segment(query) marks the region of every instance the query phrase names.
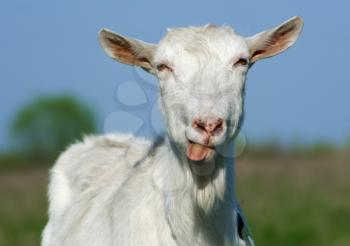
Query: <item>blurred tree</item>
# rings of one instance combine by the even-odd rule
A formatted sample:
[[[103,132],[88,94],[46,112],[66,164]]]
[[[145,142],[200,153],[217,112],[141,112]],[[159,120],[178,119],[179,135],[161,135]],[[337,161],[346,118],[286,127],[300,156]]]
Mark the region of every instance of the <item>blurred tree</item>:
[[[21,151],[33,158],[49,159],[54,158],[70,143],[77,139],[81,138],[85,134],[94,133],[96,130],[96,118],[94,112],[71,96],[59,96],[57,97],[41,97],[35,100],[18,112],[13,121],[12,128],[12,132],[16,146]]]

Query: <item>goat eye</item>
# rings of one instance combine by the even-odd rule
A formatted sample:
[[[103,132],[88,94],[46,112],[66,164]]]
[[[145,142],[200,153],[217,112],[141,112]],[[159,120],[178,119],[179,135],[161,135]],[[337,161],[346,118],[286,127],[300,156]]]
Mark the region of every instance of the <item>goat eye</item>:
[[[165,64],[158,64],[156,67],[159,72],[166,71],[170,71],[171,73],[172,69],[170,67]]]
[[[247,66],[248,64],[248,59],[244,58],[241,58],[233,65],[238,66]]]

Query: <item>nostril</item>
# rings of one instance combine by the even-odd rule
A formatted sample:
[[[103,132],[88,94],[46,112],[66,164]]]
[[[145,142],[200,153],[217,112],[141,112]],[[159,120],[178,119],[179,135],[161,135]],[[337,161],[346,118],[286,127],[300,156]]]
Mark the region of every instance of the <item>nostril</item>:
[[[209,133],[212,135],[216,135],[220,134],[223,130],[224,126],[223,121],[224,120],[220,119],[216,122],[216,124],[213,128],[213,130]]]
[[[192,124],[192,127],[197,130],[201,132],[204,132],[202,131],[206,132],[206,126],[205,122],[202,121],[197,119],[198,120],[194,120]]]

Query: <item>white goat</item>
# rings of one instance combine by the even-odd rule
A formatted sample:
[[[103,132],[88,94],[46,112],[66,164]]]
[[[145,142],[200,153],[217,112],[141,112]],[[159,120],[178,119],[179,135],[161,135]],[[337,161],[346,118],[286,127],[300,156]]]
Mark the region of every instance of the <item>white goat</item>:
[[[105,136],[87,137],[83,142],[75,144],[61,155],[51,172],[51,180],[49,188],[49,221],[43,233],[42,246],[137,246],[144,245],[161,246],[183,246],[254,245],[248,234],[234,195],[233,148],[232,142],[242,123],[245,80],[247,72],[251,65],[260,59],[273,56],[285,50],[295,42],[302,28],[302,18],[295,17],[277,27],[248,38],[239,37],[230,27],[208,26],[170,29],[158,45],[148,44],[138,40],[128,38],[104,29],[100,33],[100,42],[107,54],[119,62],[138,66],[159,77],[161,108],[166,120],[168,136],[154,143],[131,136],[114,134]]]

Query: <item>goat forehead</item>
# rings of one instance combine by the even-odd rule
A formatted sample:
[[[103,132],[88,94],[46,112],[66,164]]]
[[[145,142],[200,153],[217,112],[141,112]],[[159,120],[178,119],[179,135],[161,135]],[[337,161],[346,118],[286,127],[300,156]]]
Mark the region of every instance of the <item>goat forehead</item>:
[[[219,27],[217,26],[207,25],[201,27],[179,28],[169,29],[165,37],[160,42],[155,57],[155,62],[162,62],[164,61],[172,63],[179,62],[185,58],[189,59],[189,56],[191,56],[211,61],[220,60],[220,62],[228,62],[237,55],[246,55],[248,52],[248,48],[243,38],[237,35],[230,27],[224,26]],[[181,54],[185,54],[185,57],[181,58]]]

